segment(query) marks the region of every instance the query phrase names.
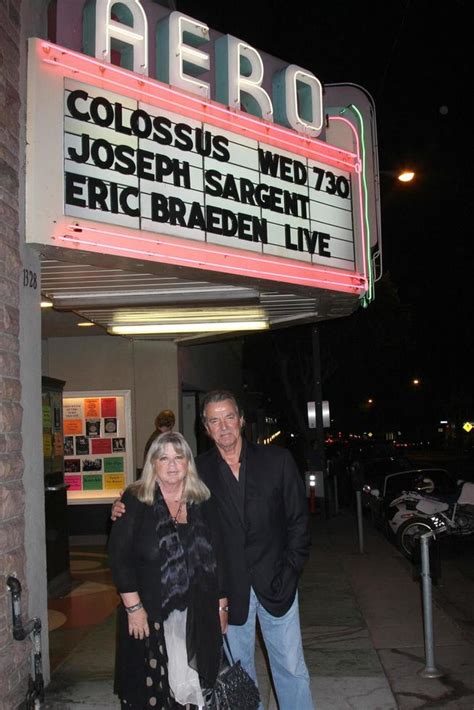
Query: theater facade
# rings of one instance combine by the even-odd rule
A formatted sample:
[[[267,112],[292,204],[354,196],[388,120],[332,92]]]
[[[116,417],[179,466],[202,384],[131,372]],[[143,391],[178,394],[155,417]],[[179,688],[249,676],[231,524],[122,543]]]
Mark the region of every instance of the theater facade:
[[[211,387],[241,388],[239,334],[342,317],[371,302],[381,266],[377,144],[374,104],[365,90],[352,84],[322,85],[315,67],[293,65],[290,57],[276,58],[232,35],[215,31],[202,17],[190,17],[151,0],[23,0],[0,3],[2,110],[0,117],[1,206],[0,453],[0,552],[3,576],[12,574],[22,582],[24,618],[41,617],[44,674],[48,678],[47,596],[68,577],[67,535],[100,534],[112,499],[136,474],[157,411],[169,407],[176,413],[180,428],[197,451],[196,415],[201,394]],[[12,640],[10,592],[1,591],[4,631],[1,642],[0,697],[5,707],[17,708],[26,695],[31,649],[27,643]]]

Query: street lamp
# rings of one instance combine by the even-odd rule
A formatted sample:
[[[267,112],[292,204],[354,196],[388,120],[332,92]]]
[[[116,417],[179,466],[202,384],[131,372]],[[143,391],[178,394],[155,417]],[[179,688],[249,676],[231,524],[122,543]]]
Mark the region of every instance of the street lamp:
[[[402,171],[397,175],[397,179],[401,182],[406,183],[413,181],[413,180],[415,176],[415,172],[411,170],[407,169]]]
[[[415,171],[410,168],[398,170],[380,170],[380,175],[385,175],[394,178],[400,182],[404,183],[408,183],[413,181],[416,175]]]

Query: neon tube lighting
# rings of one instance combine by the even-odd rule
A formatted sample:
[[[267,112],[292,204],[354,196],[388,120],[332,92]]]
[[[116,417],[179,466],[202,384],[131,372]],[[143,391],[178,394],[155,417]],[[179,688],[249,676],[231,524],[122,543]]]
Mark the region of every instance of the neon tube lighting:
[[[64,69],[71,72],[77,79],[77,74],[89,77],[95,85],[110,87],[137,100],[143,100],[144,95],[156,105],[166,104],[169,110],[186,115],[242,135],[254,134],[261,141],[282,147],[315,160],[322,159],[329,164],[344,169],[354,170],[359,158],[352,152],[297,134],[289,129],[249,115],[239,110],[225,107],[212,100],[204,100],[182,90],[174,89],[160,82],[124,69],[58,46],[47,42],[42,42],[40,46],[43,52],[42,61],[50,66]]]
[[[176,265],[185,265],[218,272],[235,273],[279,282],[283,281],[300,285],[321,286],[333,290],[342,290],[355,294],[365,291],[365,283],[361,277],[352,273],[345,277],[336,271],[326,277],[323,275],[319,276],[317,267],[300,267],[302,274],[288,273],[288,265],[285,259],[278,270],[273,264],[273,271],[268,271],[268,266],[265,259],[254,259],[256,268],[249,268],[242,265],[243,257],[237,256],[232,259],[229,253],[223,253],[221,262],[209,262],[203,258],[203,244],[196,251],[200,253],[200,258],[185,258],[180,255],[181,245],[171,254],[155,251],[133,248],[121,245],[116,241],[110,243],[87,239],[85,235],[80,238],[61,235],[56,238],[66,245],[79,248],[85,247],[89,251],[94,251],[98,253],[109,253],[114,255],[135,256],[156,261],[158,256],[161,263],[170,263]]]
[[[366,237],[364,222],[364,193],[362,187],[362,166],[359,161],[358,169],[356,171],[356,178],[358,182],[359,190],[358,189],[359,197],[359,205],[361,220],[361,239],[363,258],[362,256],[364,280],[367,278],[367,260]],[[360,155],[360,143],[358,134],[354,126],[348,119],[343,118],[340,116],[334,116],[332,120],[340,121],[349,126],[355,138],[357,149],[357,155]]]
[[[79,233],[83,236],[87,231],[102,237],[122,238],[132,241],[138,241],[148,243],[154,246],[158,246],[174,248],[200,254],[204,251],[217,257],[229,258],[234,254],[242,261],[268,265],[273,264],[277,268],[282,266],[288,270],[310,269],[312,273],[317,269],[318,273],[325,274],[331,277],[336,273],[340,276],[345,276],[349,278],[359,280],[363,278],[361,275],[348,270],[327,268],[322,266],[308,265],[301,262],[279,257],[268,256],[264,258],[248,252],[233,248],[231,253],[226,249],[206,243],[200,243],[197,247],[195,242],[178,238],[169,237],[157,234],[154,238],[146,237],[125,231],[120,232],[114,230],[98,228],[87,223],[83,226],[76,224],[70,224],[66,227],[75,235]],[[75,241],[75,236],[59,235],[55,238]],[[152,256],[154,252],[143,252]]]
[[[375,297],[372,261],[370,257],[370,224],[368,202],[368,194],[366,170],[366,164],[365,131],[363,117],[356,105],[350,104],[349,108],[355,113],[360,125],[360,129],[361,139],[359,144],[359,137],[356,131],[358,151],[361,157],[361,175],[363,183],[364,191],[360,190],[360,196],[363,197],[363,210],[361,206],[361,216],[365,221],[366,232],[362,241],[364,252],[364,268],[367,268],[368,276],[367,282],[368,286],[367,291],[364,295],[362,302],[366,307]]]
[[[366,237],[363,243],[367,250],[365,254],[366,259],[363,261],[366,265],[368,274],[368,288],[364,296],[362,301],[365,306],[374,299],[375,295],[374,290],[373,267],[370,252],[370,226],[367,183],[366,162],[365,131],[364,122],[362,114],[354,104],[351,104],[351,108],[358,118],[360,125],[360,151],[362,167],[361,174],[364,189],[363,194],[363,201],[364,208],[360,215],[365,219]]]

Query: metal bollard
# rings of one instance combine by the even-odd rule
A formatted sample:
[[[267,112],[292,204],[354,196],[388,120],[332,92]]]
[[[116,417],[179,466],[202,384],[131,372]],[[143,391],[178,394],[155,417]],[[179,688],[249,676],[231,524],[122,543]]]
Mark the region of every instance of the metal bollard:
[[[339,513],[339,509],[338,488],[338,483],[337,472],[335,472],[333,477],[334,485],[334,495],[335,513],[336,515]]]
[[[420,537],[421,551],[421,574],[423,598],[424,643],[425,645],[425,668],[418,673],[425,678],[436,678],[440,677],[444,674],[436,668],[434,654],[433,618],[432,611],[432,594],[430,570],[429,547],[429,540],[434,537],[434,532],[432,531],[425,534]]]
[[[316,475],[313,473],[309,473],[309,511],[312,515],[316,513],[316,498],[315,494],[316,490]]]
[[[357,516],[358,529],[359,545],[360,553],[364,553],[364,542],[363,519],[362,508],[361,491],[357,489],[356,494]]]

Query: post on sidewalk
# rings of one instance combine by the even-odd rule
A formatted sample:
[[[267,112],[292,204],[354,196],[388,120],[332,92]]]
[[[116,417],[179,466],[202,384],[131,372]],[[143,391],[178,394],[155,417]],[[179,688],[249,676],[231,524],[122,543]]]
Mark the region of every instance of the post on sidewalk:
[[[358,529],[359,549],[361,554],[365,553],[364,552],[364,538],[363,521],[362,504],[361,491],[357,489],[356,494],[357,518]]]
[[[336,469],[333,473],[333,479],[334,501],[334,505],[335,515],[338,515],[339,511],[339,505],[338,484],[338,474]]]
[[[318,468],[324,472],[326,468],[325,441],[323,418],[322,381],[321,367],[319,329],[315,326],[312,330],[313,371],[314,381],[314,388],[316,424],[316,449],[318,454],[319,462]]]
[[[429,548],[430,542],[434,537],[434,532],[430,531],[420,537],[421,553],[421,570],[424,628],[425,658],[425,668],[421,670],[419,674],[425,678],[439,678],[444,674],[435,666],[433,624],[432,601],[432,591],[430,571],[430,557]]]
[[[317,513],[319,508],[324,518],[326,518],[326,505],[325,496],[324,477],[323,472],[312,470],[310,470],[305,472],[306,490],[306,495],[308,499],[308,507],[311,514]]]
[[[316,513],[316,497],[315,493],[316,483],[316,475],[313,473],[309,473],[309,510],[311,514]]]

